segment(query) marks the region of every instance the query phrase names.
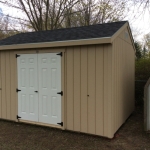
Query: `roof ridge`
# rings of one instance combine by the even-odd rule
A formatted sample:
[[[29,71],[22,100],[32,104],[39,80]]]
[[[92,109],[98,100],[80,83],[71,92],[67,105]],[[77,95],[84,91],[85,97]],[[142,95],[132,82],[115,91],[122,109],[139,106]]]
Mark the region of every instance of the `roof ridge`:
[[[89,27],[94,26],[103,25],[116,23],[120,23],[123,22],[121,23],[125,22],[129,22],[127,21],[118,21],[116,22],[111,22],[105,23],[95,24],[84,26],[73,27],[63,28],[56,29],[48,30],[34,31],[21,33],[19,34],[31,33],[35,33],[46,32],[55,31],[58,30],[56,31],[61,30],[73,29],[77,28],[75,29],[80,28]]]

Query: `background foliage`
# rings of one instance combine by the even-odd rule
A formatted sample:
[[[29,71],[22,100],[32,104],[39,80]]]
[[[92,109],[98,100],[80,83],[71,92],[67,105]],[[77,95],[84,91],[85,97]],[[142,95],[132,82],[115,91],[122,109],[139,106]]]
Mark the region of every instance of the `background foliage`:
[[[144,87],[147,81],[150,77],[150,56],[149,45],[148,43],[150,42],[149,35],[146,35],[144,38],[143,47],[141,43],[137,42],[135,42],[136,53],[135,68],[135,96],[136,104],[141,104],[139,105],[143,104],[144,92]]]

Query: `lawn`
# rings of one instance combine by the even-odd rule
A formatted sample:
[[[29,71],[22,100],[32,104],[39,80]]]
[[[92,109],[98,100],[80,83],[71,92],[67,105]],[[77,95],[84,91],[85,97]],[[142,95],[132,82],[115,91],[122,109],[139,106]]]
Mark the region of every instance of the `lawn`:
[[[95,136],[79,133],[77,133],[66,131],[45,127],[30,125],[4,121],[0,120],[0,150],[85,150],[121,150],[150,150],[150,132],[149,134],[144,132],[143,129],[143,108],[137,106],[134,112],[129,118],[124,125],[120,128],[118,132],[116,133],[115,138],[111,139]]]

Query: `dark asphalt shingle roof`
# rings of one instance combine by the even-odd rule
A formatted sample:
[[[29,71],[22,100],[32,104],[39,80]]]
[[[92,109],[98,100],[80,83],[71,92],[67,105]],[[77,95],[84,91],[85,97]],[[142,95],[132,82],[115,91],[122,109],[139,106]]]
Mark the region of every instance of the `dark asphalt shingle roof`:
[[[116,33],[127,21],[120,21],[122,22],[117,22],[101,24],[86,26],[70,28],[59,29],[55,30],[42,31],[34,32],[20,33],[2,40],[0,40],[0,45],[9,45],[16,44],[35,43],[47,42],[66,41],[71,40],[88,39],[95,38],[110,37]]]

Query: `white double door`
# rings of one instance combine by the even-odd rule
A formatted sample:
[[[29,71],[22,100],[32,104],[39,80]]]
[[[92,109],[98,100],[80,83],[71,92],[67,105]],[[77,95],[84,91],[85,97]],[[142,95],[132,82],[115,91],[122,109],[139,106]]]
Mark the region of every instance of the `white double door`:
[[[18,90],[22,90],[18,92],[18,116],[21,117],[20,119],[24,120],[40,122],[45,123],[52,124],[56,125],[61,122],[61,95],[56,93],[61,92],[61,57],[55,53],[44,53],[40,54],[17,54],[20,55],[17,59],[18,75]]]

